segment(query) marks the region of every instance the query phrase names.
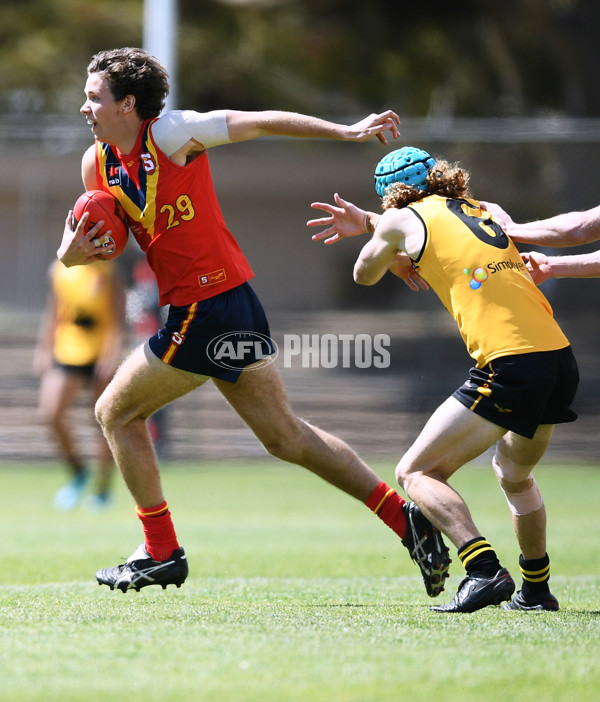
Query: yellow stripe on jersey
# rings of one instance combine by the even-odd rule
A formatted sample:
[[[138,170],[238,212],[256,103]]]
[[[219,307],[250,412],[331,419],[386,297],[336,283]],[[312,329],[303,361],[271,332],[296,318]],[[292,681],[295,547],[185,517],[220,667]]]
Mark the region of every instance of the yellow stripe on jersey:
[[[132,220],[141,224],[150,237],[154,238],[156,218],[156,195],[160,173],[159,161],[156,148],[149,135],[147,127],[143,139],[141,152],[132,165],[136,170],[139,183],[135,182],[124,170],[120,170],[120,177],[114,180],[110,180],[109,172],[112,164],[109,160],[111,149],[110,145],[98,142],[96,147],[98,170],[104,187],[119,200],[128,215]],[[119,169],[120,165],[115,159],[114,168]]]
[[[156,210],[156,195],[160,171],[158,155],[154,144],[147,130],[147,134],[145,142],[146,152],[142,154],[142,160],[146,159],[145,164],[148,168],[152,168],[151,172],[146,172],[145,208],[141,222],[144,227],[150,236],[154,238],[157,213]]]

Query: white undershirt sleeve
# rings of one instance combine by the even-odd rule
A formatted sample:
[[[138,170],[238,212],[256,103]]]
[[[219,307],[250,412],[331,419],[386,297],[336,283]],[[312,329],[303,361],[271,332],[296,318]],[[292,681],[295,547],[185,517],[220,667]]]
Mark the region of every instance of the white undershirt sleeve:
[[[231,142],[227,126],[226,110],[219,110],[203,113],[190,110],[177,110],[164,113],[152,126],[152,135],[158,147],[165,153],[169,155],[176,152],[192,138],[207,148]]]

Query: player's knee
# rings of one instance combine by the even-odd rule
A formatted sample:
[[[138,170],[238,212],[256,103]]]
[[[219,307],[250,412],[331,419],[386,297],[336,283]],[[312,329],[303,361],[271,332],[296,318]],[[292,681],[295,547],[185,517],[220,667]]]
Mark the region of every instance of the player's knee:
[[[532,472],[535,466],[523,466],[512,461],[498,451],[496,451],[492,464],[501,488],[504,494],[511,512],[516,516],[524,516],[539,510],[545,505]]]
[[[409,487],[412,481],[415,479],[419,472],[416,466],[405,457],[403,457],[397,465],[395,471],[395,476],[398,483],[403,490],[409,494]]]
[[[268,453],[281,460],[300,465],[305,465],[310,462],[316,451],[323,450],[324,446],[322,432],[312,425],[296,417],[291,417],[286,420],[282,420],[279,425],[270,427],[268,431],[257,434]]]
[[[401,462],[396,465],[395,472],[395,476],[398,483],[403,489],[404,487],[404,473],[401,466]]]
[[[94,409],[96,419],[104,431],[107,431],[114,422],[114,412],[111,412],[111,404],[106,399],[104,395],[101,395],[96,402]]]
[[[104,425],[104,421],[105,417],[104,408],[99,399],[95,403],[94,411],[97,422],[103,427]]]
[[[266,451],[271,455],[283,461],[294,463],[301,463],[301,452],[297,450],[294,442],[288,441],[282,436],[270,436],[261,441]]]

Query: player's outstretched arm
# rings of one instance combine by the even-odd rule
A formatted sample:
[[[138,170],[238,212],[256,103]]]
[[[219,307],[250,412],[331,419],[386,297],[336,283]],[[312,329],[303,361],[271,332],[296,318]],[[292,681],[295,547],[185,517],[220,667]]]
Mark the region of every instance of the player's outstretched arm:
[[[363,210],[352,203],[343,199],[336,193],[334,197],[335,205],[316,202],[311,204],[311,208],[323,210],[328,213],[328,216],[309,220],[306,226],[311,227],[323,226],[326,228],[312,236],[313,241],[325,240],[326,245],[332,244],[344,238],[352,237],[367,233],[373,233],[379,216],[374,213]]]
[[[389,132],[394,140],[400,136],[400,117],[391,110],[372,114],[352,125],[345,125],[302,114],[282,111],[269,111],[251,112],[228,110],[226,114],[229,136],[232,142],[240,142],[263,136],[284,136],[306,138],[323,138],[361,142],[377,137],[381,143],[388,144],[385,132]]]
[[[532,251],[521,254],[535,283],[539,285],[549,278],[595,278],[600,277],[600,250],[584,254],[561,256],[548,256],[540,252]]]
[[[594,242],[600,239],[600,206],[584,211],[578,211],[566,213],[542,220],[519,224],[515,222],[505,210],[495,203],[483,202],[483,206],[493,217],[510,237],[516,242],[553,247],[565,247],[576,246]]]

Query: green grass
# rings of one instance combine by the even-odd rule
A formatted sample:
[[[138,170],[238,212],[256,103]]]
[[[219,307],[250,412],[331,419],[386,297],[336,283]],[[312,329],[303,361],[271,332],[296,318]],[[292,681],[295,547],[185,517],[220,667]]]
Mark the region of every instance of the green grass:
[[[599,645],[600,573],[596,533],[600,471],[585,466],[543,467],[536,472],[549,512],[549,546],[552,563],[552,588],[562,605],[559,613],[509,613],[492,607],[471,615],[433,614],[417,569],[393,534],[361,505],[301,470],[266,459],[264,463],[165,467],[164,482],[178,532],[190,560],[190,576],[182,589],[149,588],[125,595],[95,585],[95,569],[120,562],[141,542],[141,527],[128,494],[118,482],[115,506],[107,513],[91,515],[79,510],[63,515],[52,510],[51,499],[64,474],[57,465],[0,465],[0,532],[3,536],[0,575],[0,700],[14,702],[132,699],[205,702],[267,702],[484,701],[597,700],[600,687]],[[481,531],[494,544],[504,564],[517,576],[517,549],[506,505],[490,470],[471,465],[457,475],[454,484],[466,497]],[[449,601],[464,574],[453,550],[452,576],[440,600]],[[391,483],[394,463],[374,467]]]

